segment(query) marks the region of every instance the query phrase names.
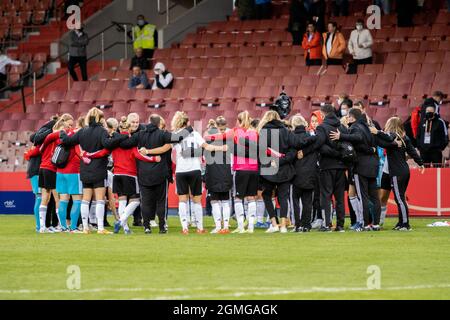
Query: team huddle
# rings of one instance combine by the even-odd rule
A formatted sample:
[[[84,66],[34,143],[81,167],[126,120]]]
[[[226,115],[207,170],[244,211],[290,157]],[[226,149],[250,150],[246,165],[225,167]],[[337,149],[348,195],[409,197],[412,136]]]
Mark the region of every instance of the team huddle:
[[[157,114],[152,114],[145,125],[139,124],[139,115],[131,114],[118,120],[114,118],[105,119],[103,112],[97,108],[93,108],[76,122],[70,114],[55,117],[31,136],[33,147],[24,154],[29,163],[27,174],[36,197],[34,209],[37,231],[41,233],[65,232],[78,233],[91,233],[90,224],[95,218],[98,234],[111,234],[105,227],[105,204],[116,212],[116,198],[118,203],[114,232],[130,234],[128,219],[140,206],[145,234],[158,225],[160,233],[167,233],[167,207],[168,185],[175,181],[178,198],[178,212],[183,234],[189,234],[189,221],[195,222],[196,232],[200,234],[206,233],[203,223],[202,193],[206,190],[215,226],[209,233],[230,234],[230,217],[235,217],[238,226],[232,233],[253,233],[255,228],[266,228],[267,233],[286,233],[291,224],[294,232],[308,232],[314,228],[324,232],[331,232],[333,213],[336,217],[335,231],[344,232],[346,190],[350,211],[351,231],[380,231],[386,215],[386,203],[380,202],[380,186],[388,194],[393,191],[399,214],[395,230],[410,230],[408,207],[405,196],[410,174],[406,156],[410,156],[423,169],[423,162],[405,133],[401,119],[393,116],[386,123],[384,131],[366,114],[363,103],[358,102],[339,119],[332,105],[326,104],[312,114],[310,125],[300,113],[284,120],[285,114],[269,109],[261,119],[252,119],[248,111],[239,112],[235,128],[227,129],[227,120],[221,116],[208,122],[207,130],[203,135],[193,129],[186,113],[178,110],[171,120],[171,129],[167,131],[165,120]],[[57,228],[46,228],[46,218],[49,202],[53,195],[59,224]],[[69,200],[73,205],[68,213]]]

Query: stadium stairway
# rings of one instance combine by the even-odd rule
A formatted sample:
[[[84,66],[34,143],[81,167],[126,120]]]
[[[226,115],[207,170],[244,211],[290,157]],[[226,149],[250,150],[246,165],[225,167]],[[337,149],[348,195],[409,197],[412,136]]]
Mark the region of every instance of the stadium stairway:
[[[24,62],[29,62],[30,68],[22,71],[19,67],[20,73],[16,75],[10,76],[9,82],[13,83],[14,79],[18,80],[20,76],[27,73],[31,70],[36,71],[39,79],[43,74],[44,78],[38,80],[37,87],[43,84],[44,80],[48,81],[59,76],[63,71],[57,70],[56,75],[48,75],[44,74],[44,70],[41,69],[48,60],[50,55],[50,49],[51,43],[58,41],[67,30],[65,20],[53,17],[46,24],[38,26],[38,30],[29,34],[20,41],[17,46],[6,49],[7,55],[13,59],[19,59]],[[86,19],[109,4],[112,0],[86,0],[81,10],[82,19]],[[20,97],[20,93],[16,93],[12,92],[8,98],[0,101],[0,110],[9,105]],[[58,0],[54,2],[57,9],[55,12],[61,13],[63,10],[63,5],[64,1]],[[26,87],[24,92],[28,93],[32,88]],[[94,66],[91,71],[95,72],[99,72]],[[14,104],[11,110],[18,110]],[[59,84],[56,84],[54,88],[58,88]]]

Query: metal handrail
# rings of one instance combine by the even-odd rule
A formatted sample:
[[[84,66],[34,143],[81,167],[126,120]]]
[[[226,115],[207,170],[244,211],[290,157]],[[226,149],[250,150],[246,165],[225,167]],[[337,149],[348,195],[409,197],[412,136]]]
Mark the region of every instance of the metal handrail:
[[[163,12],[161,9],[161,0],[158,0],[157,5],[157,10],[158,14],[163,15],[165,14],[166,16],[166,25],[170,24],[170,10],[179,5],[180,4],[174,3],[173,2],[171,6],[169,0],[165,0],[166,6],[165,6],[166,8]],[[193,0],[193,7],[196,7],[197,5],[201,0]]]
[[[25,99],[31,96],[37,92],[39,90],[53,83],[62,78],[67,76],[67,74],[65,73],[59,75],[45,83],[36,88],[35,91],[29,93],[25,95],[23,91],[23,85],[20,89],[22,90],[22,94],[20,98],[12,102],[6,106],[1,109],[0,112],[2,112],[6,110],[18,102],[22,101],[23,105],[23,109],[25,113],[26,111],[26,104]],[[105,48],[104,47],[104,52],[116,46],[117,45],[132,44],[132,42],[128,42],[118,41],[110,45]],[[99,51],[87,59],[87,61],[89,61],[102,54],[102,51]]]
[[[12,84],[0,89],[0,93],[15,89],[17,89],[21,87],[20,83],[32,76],[34,72],[32,70],[22,75],[19,80]],[[90,41],[101,35],[106,31],[110,29],[119,25],[133,25],[132,23],[126,22],[117,22],[113,21],[108,27],[106,27],[100,31],[89,37],[89,41]],[[46,68],[49,64],[60,60],[68,55],[69,51],[68,50],[51,59],[47,62],[46,62],[42,68]],[[64,46],[68,47],[68,45],[62,42],[59,42]],[[2,109],[3,110],[10,106],[9,105]],[[15,100],[13,104],[18,103]],[[123,41],[122,44],[126,44]],[[98,57],[98,54],[94,55]]]

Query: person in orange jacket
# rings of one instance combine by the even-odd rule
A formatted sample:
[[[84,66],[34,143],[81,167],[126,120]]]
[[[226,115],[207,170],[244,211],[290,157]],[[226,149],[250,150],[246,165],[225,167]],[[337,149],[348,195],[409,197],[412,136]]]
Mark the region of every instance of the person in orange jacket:
[[[337,30],[337,26],[336,22],[328,22],[328,32],[323,33],[323,42],[322,53],[326,60],[326,65],[343,65],[343,57],[346,47],[346,42],[343,35]]]
[[[302,47],[305,51],[305,60],[307,66],[316,65],[322,65],[321,38],[320,33],[316,31],[315,23],[308,23],[306,34],[305,32],[302,43]]]

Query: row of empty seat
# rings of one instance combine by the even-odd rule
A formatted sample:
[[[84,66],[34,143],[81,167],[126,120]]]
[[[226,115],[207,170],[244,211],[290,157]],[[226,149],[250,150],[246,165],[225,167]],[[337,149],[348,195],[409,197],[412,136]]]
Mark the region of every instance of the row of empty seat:
[[[154,60],[163,59],[199,58],[207,58],[220,57],[224,58],[231,57],[244,57],[267,56],[295,56],[304,54],[304,50],[299,46],[292,46],[248,46],[230,47],[208,48],[167,48],[157,50],[154,55]],[[450,51],[450,39],[445,40],[427,40],[415,41],[393,42],[374,42],[372,49],[374,53],[382,53],[401,52],[405,53],[414,52],[441,51]]]

